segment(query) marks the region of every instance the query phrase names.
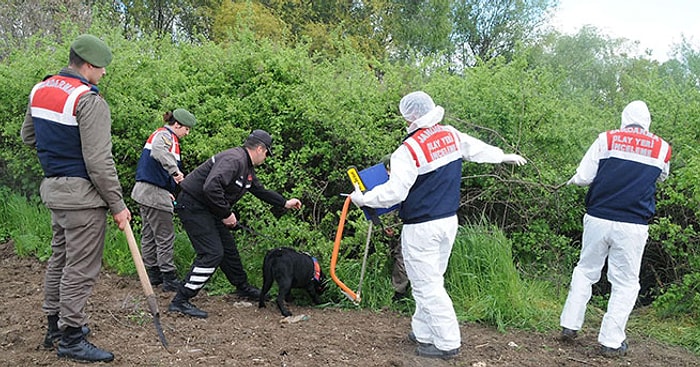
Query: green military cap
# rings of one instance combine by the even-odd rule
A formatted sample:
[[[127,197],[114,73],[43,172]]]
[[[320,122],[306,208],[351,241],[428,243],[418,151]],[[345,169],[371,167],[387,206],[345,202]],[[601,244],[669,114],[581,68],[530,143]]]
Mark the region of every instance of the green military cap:
[[[71,45],[71,49],[81,58],[87,62],[99,68],[108,66],[112,60],[112,53],[109,47],[101,40],[93,35],[84,34],[76,38]]]
[[[173,111],[173,115],[176,121],[182,125],[192,128],[196,123],[196,119],[194,115],[184,109],[177,109]]]

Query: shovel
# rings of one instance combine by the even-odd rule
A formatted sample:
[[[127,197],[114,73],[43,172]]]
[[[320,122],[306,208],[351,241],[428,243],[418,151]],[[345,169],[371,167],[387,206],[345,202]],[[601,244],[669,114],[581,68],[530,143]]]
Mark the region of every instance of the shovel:
[[[124,230],[134,263],[144,292],[146,296],[149,309],[153,317],[153,319],[158,336],[163,346],[167,349],[168,345],[161,326],[157,301],[144,266],[139,249],[129,222],[127,222]]]

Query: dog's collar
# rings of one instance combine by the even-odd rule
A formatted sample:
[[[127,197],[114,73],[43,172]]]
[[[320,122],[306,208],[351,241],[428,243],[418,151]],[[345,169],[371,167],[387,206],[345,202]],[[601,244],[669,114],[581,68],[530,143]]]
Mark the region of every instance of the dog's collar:
[[[320,283],[321,269],[317,259],[314,257],[312,257],[314,269],[312,280],[314,280]]]

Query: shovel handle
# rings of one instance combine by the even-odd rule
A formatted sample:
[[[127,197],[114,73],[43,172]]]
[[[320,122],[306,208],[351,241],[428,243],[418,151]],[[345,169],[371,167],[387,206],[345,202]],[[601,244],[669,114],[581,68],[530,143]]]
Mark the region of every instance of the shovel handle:
[[[129,222],[127,222],[124,230],[132,257],[144,292],[146,297],[148,306],[153,318],[154,323],[159,339],[164,347],[168,350],[168,344],[162,329],[160,322],[157,300],[151,285],[135,238]]]
[[[147,298],[154,295],[154,292],[147,274],[145,268],[138,246],[129,222],[127,222],[124,229],[129,247],[144,293]],[[151,310],[154,314],[158,314],[157,304],[153,303],[155,310]],[[148,305],[152,308],[151,304]]]

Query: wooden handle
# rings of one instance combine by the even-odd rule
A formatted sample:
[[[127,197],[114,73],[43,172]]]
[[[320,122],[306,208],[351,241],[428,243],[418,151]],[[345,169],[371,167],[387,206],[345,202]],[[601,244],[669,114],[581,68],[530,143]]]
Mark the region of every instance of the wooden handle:
[[[134,261],[139,278],[144,292],[147,297],[154,295],[154,293],[143,262],[138,246],[129,222],[127,222],[124,230],[132,257]],[[154,314],[158,313],[156,304],[156,310],[151,310]]]
[[[129,222],[127,222],[124,230],[132,257],[134,261],[136,268],[147,302],[149,309],[153,317],[154,324],[160,341],[167,351],[168,344],[162,329],[160,322],[157,300],[151,285],[135,238]]]

